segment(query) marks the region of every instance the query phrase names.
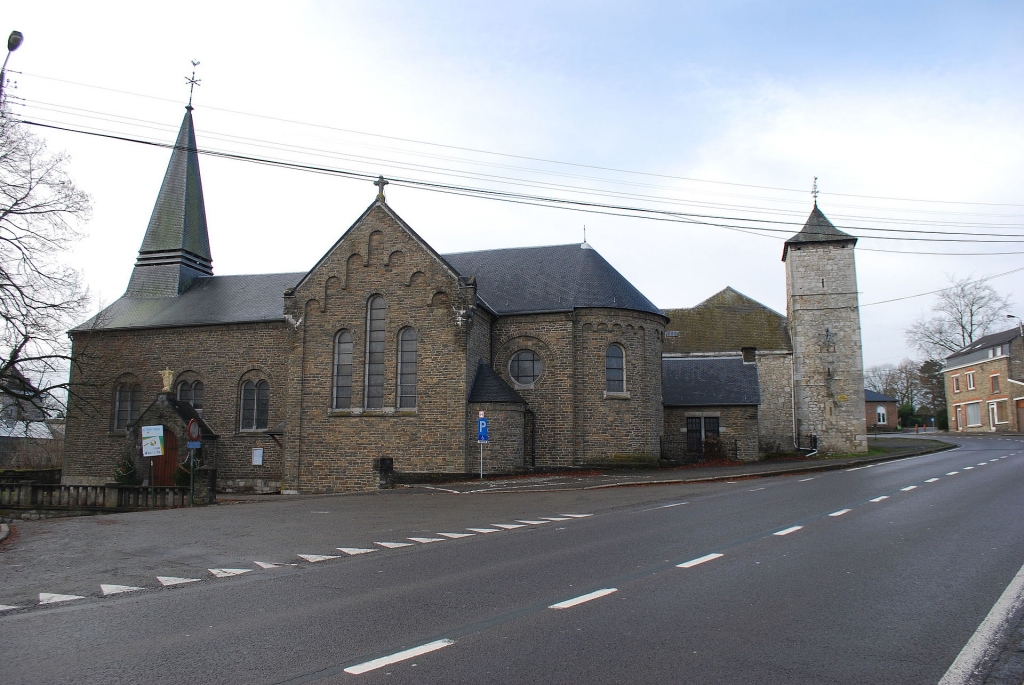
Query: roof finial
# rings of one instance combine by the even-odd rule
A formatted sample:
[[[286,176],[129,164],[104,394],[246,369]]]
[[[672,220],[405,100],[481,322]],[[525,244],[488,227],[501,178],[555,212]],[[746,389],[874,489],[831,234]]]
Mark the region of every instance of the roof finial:
[[[813,182],[812,189],[811,193],[814,199],[814,207],[817,208],[817,200],[819,192],[817,180],[819,179],[815,175]]]
[[[381,201],[385,201],[384,186],[390,183],[381,175],[380,175],[377,181],[373,184],[379,188],[377,196],[377,200]]]
[[[201,84],[201,79],[197,79],[195,76],[195,68],[201,63],[196,60],[190,60],[193,67],[192,76],[190,77],[186,77],[186,83],[190,85],[190,97],[187,109],[192,110],[192,99],[194,87]]]

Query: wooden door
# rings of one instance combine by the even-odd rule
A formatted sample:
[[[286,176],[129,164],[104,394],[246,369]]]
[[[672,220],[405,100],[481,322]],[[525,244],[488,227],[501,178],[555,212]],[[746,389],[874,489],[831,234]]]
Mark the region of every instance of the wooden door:
[[[174,485],[174,474],[177,467],[178,447],[176,435],[166,425],[164,428],[164,437],[165,445],[164,454],[153,458],[154,460],[154,486],[170,486]]]

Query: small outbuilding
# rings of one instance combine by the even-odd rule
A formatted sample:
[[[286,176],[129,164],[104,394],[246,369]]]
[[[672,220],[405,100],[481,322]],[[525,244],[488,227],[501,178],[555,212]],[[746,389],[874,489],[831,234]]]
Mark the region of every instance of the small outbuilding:
[[[871,432],[881,432],[896,431],[898,427],[898,411],[899,403],[898,399],[865,388],[865,404],[866,424]]]

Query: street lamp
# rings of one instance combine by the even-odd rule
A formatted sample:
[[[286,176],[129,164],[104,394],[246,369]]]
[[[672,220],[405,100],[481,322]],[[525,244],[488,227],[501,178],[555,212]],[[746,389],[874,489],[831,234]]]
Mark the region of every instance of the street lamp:
[[[12,31],[8,39],[7,46],[8,52],[2,67],[0,67],[0,113],[2,113],[3,97],[3,88],[6,77],[5,73],[6,65],[11,53],[20,47],[24,39],[23,34],[19,31]]]
[[[1006,314],[1007,318],[1017,319],[1018,321],[1019,334],[1024,338],[1024,321],[1022,321],[1021,317],[1010,314]]]

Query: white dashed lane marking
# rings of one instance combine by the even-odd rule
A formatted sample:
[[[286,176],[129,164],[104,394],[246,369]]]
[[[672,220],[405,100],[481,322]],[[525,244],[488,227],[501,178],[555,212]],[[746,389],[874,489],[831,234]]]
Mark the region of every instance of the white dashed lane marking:
[[[449,533],[441,532],[437,534],[450,539],[455,539],[474,536],[474,533]]]
[[[208,569],[210,573],[214,575],[217,578],[224,578],[236,576],[251,572],[252,569],[235,569],[228,568],[224,569]]]
[[[500,532],[500,530],[495,528],[468,528],[466,529],[476,533],[487,534],[487,533]]]
[[[722,553],[713,553],[682,563],[676,566],[680,568],[690,568],[724,556]]]
[[[376,549],[364,548],[356,548],[342,547],[337,549],[348,555],[352,556],[370,553],[378,551]]]
[[[359,675],[389,665],[435,651],[454,644],[454,640],[442,639],[390,655],[369,661],[343,669],[347,674]]]
[[[551,605],[547,608],[554,609],[567,609],[592,600],[617,592],[617,588],[605,588]]]
[[[910,491],[917,488],[919,486],[912,485],[899,489],[902,491]]]
[[[782,536],[787,535],[802,529],[804,526],[792,526],[792,527],[773,533],[774,536]]]
[[[254,564],[265,570],[269,569],[282,567],[287,566],[296,566],[299,564],[291,563],[278,563],[258,561],[254,561]]]
[[[427,544],[437,542],[444,541],[444,538],[413,537],[411,537],[406,539],[408,539],[421,544]]]
[[[868,501],[873,502],[879,502],[885,499],[888,499],[888,496],[881,496],[870,500]]]
[[[807,478],[801,479],[797,482],[804,482],[812,480],[814,480],[814,478],[812,476],[811,478]]]
[[[539,525],[549,523],[552,521],[540,520],[517,520],[517,522],[529,525]]]
[[[514,529],[522,527],[526,527],[525,524],[489,524],[494,527],[503,529],[507,530]]]
[[[851,509],[847,508],[845,508],[838,511],[829,514],[830,517],[837,517],[845,514],[851,511]]]
[[[958,471],[953,471],[945,474],[947,476],[957,475],[960,472]]]
[[[413,546],[413,543],[405,542],[383,542],[377,541],[377,542],[372,543],[388,549],[393,549],[410,546]]]
[[[102,594],[105,596],[111,595],[142,590],[143,588],[131,586],[107,584],[101,584],[100,586]]]
[[[932,483],[937,481],[940,480],[938,477],[934,477],[923,481],[926,483]]]
[[[968,466],[966,467],[964,467],[963,470],[971,470],[976,467]]]
[[[18,606],[6,605],[0,605],[0,612],[12,610],[21,608],[23,607]]]

